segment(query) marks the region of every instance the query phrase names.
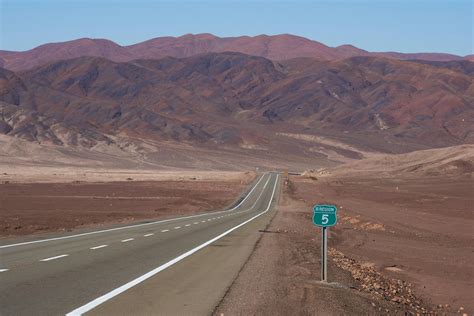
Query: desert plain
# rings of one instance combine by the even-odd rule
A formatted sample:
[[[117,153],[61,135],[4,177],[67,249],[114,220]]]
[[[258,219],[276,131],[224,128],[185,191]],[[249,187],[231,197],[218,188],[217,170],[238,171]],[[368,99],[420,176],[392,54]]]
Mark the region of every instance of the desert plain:
[[[472,303],[474,248],[473,226],[474,149],[470,144],[398,155],[372,155],[368,158],[347,162],[334,167],[303,170],[299,173],[292,173],[284,178],[277,213],[262,234],[254,251],[215,310],[216,315],[241,313],[274,314],[364,313],[385,314],[401,313],[422,314],[471,314],[474,310]],[[50,234],[117,226],[197,213],[221,210],[236,203],[260,173],[256,171],[110,169],[90,166],[73,167],[3,164],[0,176],[1,235],[3,239],[34,238]],[[311,224],[311,209],[315,203],[332,203],[338,206],[338,223],[329,232],[329,285],[320,284],[320,230]],[[280,170],[283,178],[287,170]]]
[[[114,237],[113,242],[121,246],[97,245],[103,251],[118,251],[105,261],[98,257],[51,253],[51,258],[33,258],[40,293],[45,280],[53,293],[58,288],[55,283],[72,284],[79,279],[55,259],[68,260],[71,266],[91,258],[98,261],[75,271],[80,276],[90,266],[104,274],[111,263],[118,269],[104,282],[95,285],[98,296],[106,284],[108,291],[151,269],[164,257],[154,257],[157,247],[169,252],[169,261],[196,244],[196,238],[205,241],[251,215],[238,211],[239,218],[228,217],[214,226],[215,215],[204,214],[228,209],[243,201],[264,177],[279,190],[271,190],[264,181],[249,202],[252,211],[270,210],[263,217],[201,253],[202,263],[219,257],[229,264],[205,266],[196,285],[218,270],[223,292],[212,312],[216,315],[328,315],[403,314],[416,315],[474,315],[474,79],[473,55],[374,53],[348,45],[332,47],[294,35],[221,38],[208,34],[189,34],[179,37],[162,37],[124,47],[105,39],[84,39],[46,44],[24,52],[0,51],[0,243],[15,256],[9,244],[154,221],[187,215],[211,217],[205,221],[163,228],[164,235],[147,231],[135,236]],[[329,203],[338,206],[338,224],[329,231],[329,283],[320,283],[320,230],[311,223],[312,206],[318,203]],[[4,266],[0,270],[21,294],[32,284],[21,270]],[[57,308],[72,308],[76,294],[84,294],[81,303],[91,300],[80,286],[67,292],[71,301],[59,299]],[[129,255],[120,264],[138,269],[126,277],[118,267],[117,253]],[[231,245],[235,247],[220,257],[203,255]],[[88,254],[97,247],[80,243],[77,253]],[[224,255],[231,252],[242,261],[242,267]],[[169,283],[183,274],[169,269]],[[186,281],[173,289],[191,292]],[[10,308],[23,308],[27,304],[8,301]],[[36,268],[45,259],[52,264]],[[95,284],[96,275],[91,273],[89,281]],[[133,262],[136,253],[145,256]],[[227,272],[236,267],[236,275]]]
[[[403,155],[380,156],[327,170],[312,170],[299,175],[290,175],[286,182],[279,211],[263,235],[253,255],[217,311],[226,314],[235,314],[245,305],[244,313],[275,314],[295,313],[302,314],[397,314],[470,315],[474,309],[472,297],[474,263],[474,217],[472,205],[474,200],[473,146],[422,151]],[[329,268],[329,282],[333,282],[333,287],[320,284],[320,230],[311,224],[312,206],[318,203],[329,203],[338,205],[338,223],[329,232],[330,263]],[[254,277],[258,270],[259,276],[256,282]],[[262,280],[273,280],[269,284]]]

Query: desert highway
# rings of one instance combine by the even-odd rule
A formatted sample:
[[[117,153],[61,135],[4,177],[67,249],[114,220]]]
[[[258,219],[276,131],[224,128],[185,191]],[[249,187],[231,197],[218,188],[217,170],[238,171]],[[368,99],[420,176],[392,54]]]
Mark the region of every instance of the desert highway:
[[[73,233],[49,235],[39,240],[20,239],[0,241],[0,315],[89,315],[195,314],[209,314],[227,290],[252,251],[259,236],[273,215],[279,189],[279,174],[267,173],[258,178],[232,207],[227,210],[93,231],[82,231]]]

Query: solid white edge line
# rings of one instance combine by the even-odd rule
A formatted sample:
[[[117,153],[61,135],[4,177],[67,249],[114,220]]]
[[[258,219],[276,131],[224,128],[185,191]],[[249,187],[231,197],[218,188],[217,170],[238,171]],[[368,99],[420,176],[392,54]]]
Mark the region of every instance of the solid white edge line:
[[[84,233],[79,234],[60,237],[38,240],[26,242],[4,245],[0,246],[0,249],[31,244],[58,240],[67,239],[101,233],[119,230],[132,228],[163,223],[173,221],[192,218],[225,212],[233,211],[234,210],[244,203],[255,189],[266,174],[263,174],[251,190],[243,200],[236,206],[231,209],[216,212],[206,213],[188,216],[169,219],[147,223],[138,224],[134,225],[127,226],[114,228],[103,230]]]
[[[249,210],[252,210],[256,205],[260,199],[266,188],[269,182],[270,178],[271,177],[269,177],[266,182],[262,190],[262,191],[257,198],[252,206],[252,207],[249,208]]]
[[[90,250],[94,250],[103,248],[109,246],[107,245],[103,244],[105,245],[101,245],[89,248]]]
[[[209,213],[207,214],[220,214],[220,213],[233,211],[239,207],[249,198],[251,194],[256,188],[261,181],[262,179],[263,181],[264,176],[268,174],[270,178],[271,174],[269,173],[267,173],[262,175],[253,188],[249,192],[243,200],[234,207],[231,209],[217,212]]]
[[[122,293],[140,283],[191,255],[203,248],[227,235],[233,231],[250,222],[267,212],[270,209],[273,199],[278,182],[279,175],[277,174],[272,194],[266,209],[260,213],[219,235],[188,251],[162,265],[135,279],[121,286],[102,296],[97,298],[90,302],[66,314],[66,316],[74,316],[81,315],[89,311],[116,296]]]
[[[61,258],[69,256],[68,254],[62,254],[64,255],[60,255],[52,257],[39,260],[39,261],[44,262],[45,262]]]

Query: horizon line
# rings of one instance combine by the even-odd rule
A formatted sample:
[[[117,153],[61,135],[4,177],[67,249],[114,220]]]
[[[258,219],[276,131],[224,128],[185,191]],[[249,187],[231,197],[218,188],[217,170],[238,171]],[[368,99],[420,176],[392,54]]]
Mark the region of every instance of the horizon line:
[[[60,41],[47,42],[25,50],[12,50],[0,48],[0,52],[5,52],[18,53],[27,52],[46,45],[59,44],[83,40],[90,40],[95,41],[102,40],[111,42],[121,47],[127,47],[132,46],[157,39],[166,38],[174,38],[176,39],[188,36],[195,36],[206,35],[221,39],[226,39],[246,37],[250,38],[265,37],[290,36],[299,38],[324,45],[330,48],[337,48],[345,46],[350,46],[371,53],[391,53],[414,54],[438,54],[449,55],[455,57],[465,58],[474,54],[472,51],[468,54],[464,55],[460,55],[452,53],[436,51],[424,51],[412,52],[387,50],[375,51],[369,51],[349,43],[334,46],[330,46],[320,41],[299,35],[288,33],[268,34],[264,33],[256,35],[223,36],[219,36],[208,32],[202,33],[186,33],[178,36],[166,35],[161,35],[144,40],[124,45],[112,39],[103,37],[82,37]]]

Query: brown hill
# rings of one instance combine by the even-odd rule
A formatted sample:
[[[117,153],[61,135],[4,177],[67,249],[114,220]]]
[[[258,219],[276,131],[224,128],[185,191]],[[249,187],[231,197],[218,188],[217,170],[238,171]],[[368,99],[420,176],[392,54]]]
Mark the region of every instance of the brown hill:
[[[159,37],[143,42],[128,46],[121,46],[111,41],[103,39],[89,39],[85,38],[66,42],[46,44],[24,52],[0,51],[0,66],[15,71],[29,69],[49,62],[78,57],[89,56],[102,57],[114,61],[130,61],[136,59],[155,59],[169,56],[180,58],[188,57],[198,54],[213,52],[240,52],[245,54],[263,57],[273,60],[283,60],[304,57],[308,57],[326,60],[334,60],[357,56],[374,56],[405,60],[413,59],[436,61],[459,60],[463,57],[447,54],[433,53],[406,54],[394,52],[368,52],[350,45],[344,45],[336,47],[330,47],[318,42],[301,37],[287,34],[270,36],[262,35],[252,37],[246,36],[221,38],[210,34],[188,34],[180,37]]]
[[[209,150],[225,150],[244,151],[250,155],[263,151],[270,155],[291,155],[305,159],[327,158],[340,161],[339,156],[352,159],[361,157],[357,150],[334,144],[334,140],[353,144],[362,151],[403,152],[418,149],[461,144],[474,142],[474,92],[472,63],[464,61],[441,63],[402,61],[371,57],[356,57],[328,62],[307,58],[276,62],[264,58],[235,53],[209,53],[181,59],[168,57],[157,60],[137,60],[130,62],[115,62],[102,58],[84,57],[56,62],[26,71],[14,73],[0,68],[0,131],[4,134],[31,141],[67,147],[96,148],[106,145],[114,145],[125,150],[138,145],[119,141],[118,137],[170,144],[174,143]],[[314,135],[333,141],[323,141]]]
[[[334,168],[330,172],[338,175],[353,176],[356,174],[366,177],[371,176],[381,177],[385,176],[392,177],[395,175],[398,177],[406,176],[410,177],[431,176],[463,176],[471,178],[474,176],[474,145],[460,145],[458,146],[417,151],[405,154],[390,155],[378,154],[366,159],[354,162]]]
[[[66,42],[45,44],[24,52],[0,51],[0,59],[4,68],[15,70],[27,69],[31,68],[54,61],[85,56],[98,56],[117,61],[125,61],[135,58],[127,52],[125,48],[111,41],[103,39],[92,39],[85,38]]]

